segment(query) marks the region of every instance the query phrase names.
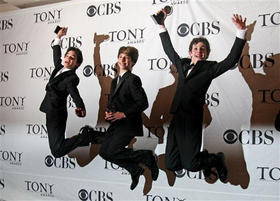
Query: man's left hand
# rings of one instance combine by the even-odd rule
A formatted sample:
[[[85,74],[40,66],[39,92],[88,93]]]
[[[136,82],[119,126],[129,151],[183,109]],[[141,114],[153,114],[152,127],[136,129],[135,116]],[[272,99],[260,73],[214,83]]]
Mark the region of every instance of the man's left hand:
[[[108,113],[105,118],[105,119],[109,121],[114,122],[118,120],[120,120],[127,117],[126,116],[123,112],[114,112],[112,113]]]
[[[86,111],[84,109],[80,108],[76,108],[75,111],[76,115],[79,117],[85,117],[86,115]]]
[[[241,15],[235,14],[234,14],[232,18],[233,23],[234,23],[237,28],[238,29],[242,29],[242,30],[246,29],[246,18],[243,20]]]

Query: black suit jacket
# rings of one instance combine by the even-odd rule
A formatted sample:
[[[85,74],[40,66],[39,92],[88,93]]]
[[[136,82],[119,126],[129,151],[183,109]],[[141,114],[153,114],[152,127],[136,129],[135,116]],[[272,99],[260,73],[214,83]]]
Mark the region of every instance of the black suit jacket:
[[[177,90],[175,94],[171,108],[171,113],[176,113],[180,105],[186,114],[192,115],[193,119],[197,118],[202,122],[203,112],[203,106],[205,102],[205,96],[208,89],[213,79],[235,66],[241,56],[242,50],[245,44],[245,40],[236,37],[236,38],[230,52],[226,58],[222,62],[210,61],[198,61],[189,75],[185,78],[184,72],[187,66],[190,65],[191,60],[187,58],[181,59],[177,53],[174,49],[169,36],[168,31],[160,33],[160,36],[164,50],[167,55],[171,61],[177,69],[179,76],[178,81]]]
[[[45,96],[40,106],[40,111],[45,113],[66,112],[67,110],[67,96],[70,94],[76,106],[85,109],[85,106],[77,88],[77,86],[79,83],[79,79],[75,72],[75,70],[71,70],[64,72],[60,74],[55,77],[55,76],[60,69],[63,68],[61,57],[61,50],[59,45],[55,45],[53,48],[53,57],[55,68],[52,73],[50,77],[49,81],[45,88],[46,92]]]
[[[117,78],[113,79],[111,85],[109,101],[108,106],[110,108],[114,108],[115,111],[123,112],[126,116],[126,118],[119,120],[115,121],[110,125],[109,130],[114,129],[114,132],[120,134],[136,136],[143,136],[142,116],[141,115],[144,110],[148,107],[148,102],[146,94],[143,88],[142,89],[142,84],[140,78],[136,75],[128,71],[123,76],[120,82],[117,85]]]

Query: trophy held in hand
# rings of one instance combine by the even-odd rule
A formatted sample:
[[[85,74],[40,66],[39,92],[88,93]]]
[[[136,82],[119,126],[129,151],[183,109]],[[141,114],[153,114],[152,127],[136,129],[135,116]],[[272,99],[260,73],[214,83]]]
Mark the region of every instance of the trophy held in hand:
[[[164,14],[161,10],[159,13],[151,15],[152,18],[156,24],[162,25],[163,23]],[[164,8],[164,12],[165,11],[167,15],[171,15],[173,10],[172,11],[172,7],[170,6],[165,6]]]

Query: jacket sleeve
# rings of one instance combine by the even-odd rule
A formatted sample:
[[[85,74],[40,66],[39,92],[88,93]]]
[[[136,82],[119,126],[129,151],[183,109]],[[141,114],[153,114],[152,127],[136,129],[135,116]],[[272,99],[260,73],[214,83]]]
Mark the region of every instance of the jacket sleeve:
[[[160,32],[160,36],[163,48],[166,54],[170,60],[175,66],[177,69],[178,71],[180,67],[181,68],[183,73],[182,65],[181,60],[181,59],[175,50],[173,46],[168,32],[166,31],[161,33]]]
[[[217,77],[225,72],[230,69],[234,67],[238,61],[242,53],[242,51],[246,41],[237,37],[236,37],[235,41],[233,45],[229,54],[223,61],[216,63],[210,68],[212,77],[213,79]]]
[[[129,86],[129,89],[135,104],[131,106],[126,108],[124,112],[126,116],[128,118],[136,114],[141,114],[147,107],[148,109],[148,100],[145,92],[143,88],[142,89],[142,84],[140,79],[138,76],[134,76]]]
[[[53,51],[53,60],[55,68],[61,68],[63,67],[61,63],[62,63],[62,59],[61,58],[62,54],[61,53],[61,49],[60,45],[55,45],[52,47]]]
[[[68,92],[71,96],[77,108],[81,108],[85,110],[85,106],[83,101],[80,95],[77,87],[79,83],[79,78],[77,77],[72,78],[74,77],[70,78],[69,79],[67,82],[67,90]]]

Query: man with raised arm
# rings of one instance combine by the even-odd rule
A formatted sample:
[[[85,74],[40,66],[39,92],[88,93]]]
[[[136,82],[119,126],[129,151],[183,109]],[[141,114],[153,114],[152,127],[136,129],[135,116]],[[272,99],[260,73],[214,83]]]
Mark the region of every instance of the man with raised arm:
[[[205,177],[211,178],[211,174],[218,175],[211,168],[216,168],[220,181],[226,183],[228,172],[226,167],[224,154],[220,152],[216,154],[209,153],[205,150],[201,152],[202,136],[203,108],[206,93],[213,79],[214,79],[235,66],[239,59],[245,43],[246,23],[246,17],[243,21],[242,16],[235,14],[232,18],[232,23],[236,26],[237,32],[235,40],[228,56],[223,60],[219,62],[215,61],[208,61],[207,59],[210,53],[210,46],[208,40],[203,37],[194,38],[189,45],[189,58],[181,58],[174,49],[169,35],[164,23],[166,16],[166,12],[163,8],[160,12],[164,12],[164,17],[160,25],[160,36],[164,50],[166,54],[177,69],[179,78],[177,88],[170,111],[173,115],[168,132],[165,161],[168,169],[175,172],[184,169],[191,171],[198,171],[203,170]]]
[[[49,145],[53,156],[56,157],[61,157],[67,154],[76,148],[82,146],[88,146],[93,140],[92,129],[87,126],[83,127],[80,131],[80,133],[70,138],[65,138],[65,134],[67,118],[67,98],[69,94],[76,105],[75,113],[79,117],[86,117],[86,111],[84,103],[80,95],[77,87],[79,83],[79,79],[76,73],[76,69],[80,66],[83,61],[83,58],[81,50],[75,47],[69,47],[64,56],[63,63],[61,57],[61,38],[66,35],[67,28],[63,26],[58,32],[53,44],[53,59],[55,68],[51,75],[48,83],[45,88],[46,92],[45,96],[40,106],[40,111],[46,113],[46,123],[48,134]]]

